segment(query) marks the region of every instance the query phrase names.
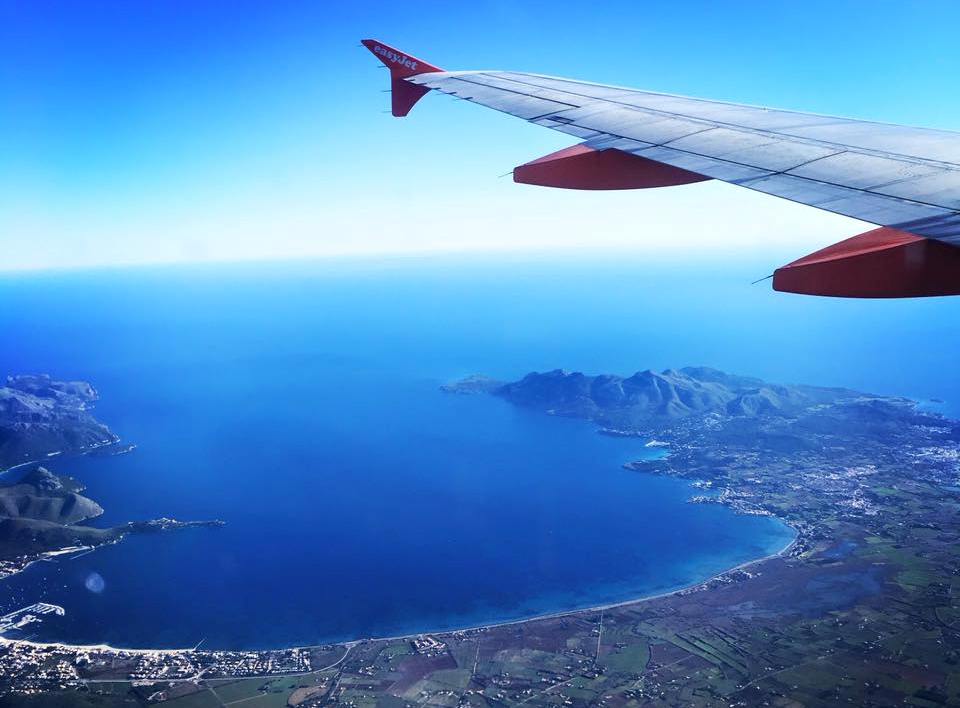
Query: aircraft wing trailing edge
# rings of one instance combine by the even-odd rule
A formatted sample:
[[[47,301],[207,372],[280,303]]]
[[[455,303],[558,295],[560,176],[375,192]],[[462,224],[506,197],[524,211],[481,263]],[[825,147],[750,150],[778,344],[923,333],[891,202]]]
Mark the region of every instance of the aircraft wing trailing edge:
[[[960,294],[960,133],[761,108],[509,71],[444,71],[374,39],[361,42],[390,69],[393,115],[404,117],[428,90],[436,90],[571,135],[581,142],[513,169],[515,182],[572,189],[604,190],[664,187],[715,179],[875,224],[879,227],[804,257],[774,271],[773,286],[778,291],[846,297],[910,297]]]

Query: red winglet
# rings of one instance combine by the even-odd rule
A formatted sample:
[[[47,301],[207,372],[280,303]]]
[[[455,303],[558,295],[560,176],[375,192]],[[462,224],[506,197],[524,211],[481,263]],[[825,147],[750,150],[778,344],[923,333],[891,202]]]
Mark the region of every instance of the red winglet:
[[[391,72],[392,114],[397,117],[406,116],[419,99],[430,90],[426,87],[404,81],[405,78],[419,74],[444,71],[439,68],[407,54],[376,40],[370,39],[364,39],[361,43],[384,63]]]

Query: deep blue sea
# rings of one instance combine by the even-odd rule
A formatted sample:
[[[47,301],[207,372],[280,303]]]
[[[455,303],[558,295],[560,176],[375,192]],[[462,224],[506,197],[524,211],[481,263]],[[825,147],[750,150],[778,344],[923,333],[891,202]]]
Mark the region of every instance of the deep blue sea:
[[[135,537],[77,558],[43,563],[0,583],[0,612],[41,600],[63,605],[67,616],[37,626],[35,639],[133,646],[275,647],[470,626],[629,599],[694,583],[728,567],[777,551],[791,540],[792,532],[773,519],[737,516],[725,508],[685,503],[693,491],[683,482],[624,470],[621,463],[651,454],[642,441],[602,437],[589,423],[520,410],[492,397],[443,395],[439,384],[477,371],[510,380],[532,370],[559,368],[628,374],[638,369],[706,365],[777,381],[846,386],[944,401],[956,412],[957,300],[862,302],[779,295],[751,282],[767,266],[754,264],[654,262],[627,255],[615,258],[452,258],[147,268],[0,276],[0,373],[39,372],[91,381],[102,393],[96,414],[137,449],[129,456],[56,460],[53,470],[80,478],[107,512],[98,525],[159,517],[225,520],[227,526]],[[96,572],[103,587],[85,582]]]

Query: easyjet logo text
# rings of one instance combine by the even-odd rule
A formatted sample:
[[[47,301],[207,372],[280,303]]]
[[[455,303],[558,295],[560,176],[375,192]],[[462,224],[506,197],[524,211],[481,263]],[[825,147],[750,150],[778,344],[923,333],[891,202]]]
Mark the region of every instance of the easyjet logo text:
[[[374,46],[374,53],[391,62],[402,66],[411,70],[416,70],[418,62],[379,45]]]

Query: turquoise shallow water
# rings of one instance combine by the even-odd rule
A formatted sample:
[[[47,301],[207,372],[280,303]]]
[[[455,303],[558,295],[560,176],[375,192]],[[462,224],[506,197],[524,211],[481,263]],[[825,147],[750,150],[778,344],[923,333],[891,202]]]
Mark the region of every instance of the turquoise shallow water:
[[[953,398],[931,379],[891,380],[856,366],[857,335],[870,334],[869,306],[824,308],[823,301],[781,297],[700,271],[670,275],[641,263],[476,263],[438,261],[181,268],[10,277],[0,281],[0,325],[13,346],[0,353],[0,371],[39,371],[94,381],[103,396],[97,414],[138,450],[124,457],[57,461],[54,470],[78,476],[107,511],[102,524],[164,516],[224,519],[227,527],[138,537],[72,560],[40,564],[1,584],[0,611],[43,599],[66,607],[67,615],[38,626],[36,639],[137,646],[268,647],[468,626],[623,600],[680,587],[785,546],[793,532],[772,519],[737,516],[722,507],[686,504],[692,491],[682,482],[625,471],[621,463],[650,454],[641,440],[603,437],[585,423],[518,410],[494,398],[444,395],[438,384],[476,371],[513,379],[529,370],[562,367],[628,373],[639,368],[704,364],[778,380],[851,385],[916,396]],[[886,326],[937,327],[941,301],[886,319]],[[85,582],[94,572],[104,579],[102,591],[93,593]],[[712,281],[724,295],[702,291]]]

